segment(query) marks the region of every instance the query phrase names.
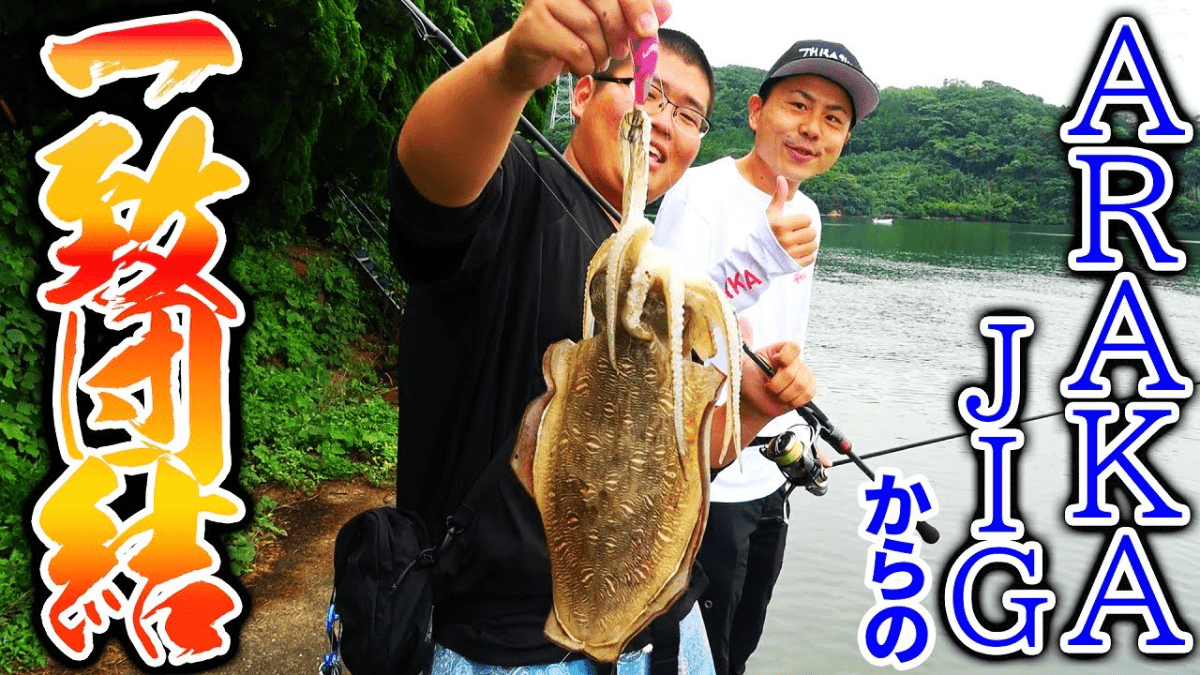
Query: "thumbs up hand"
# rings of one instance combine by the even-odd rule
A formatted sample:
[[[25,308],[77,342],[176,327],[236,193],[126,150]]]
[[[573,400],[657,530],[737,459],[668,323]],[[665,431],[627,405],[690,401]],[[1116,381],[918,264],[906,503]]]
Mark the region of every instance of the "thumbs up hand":
[[[767,220],[777,241],[784,250],[801,268],[814,263],[818,247],[817,233],[810,216],[803,214],[783,215],[783,206],[788,200],[790,189],[785,177],[779,176],[776,181],[776,188],[772,200],[766,210]]]

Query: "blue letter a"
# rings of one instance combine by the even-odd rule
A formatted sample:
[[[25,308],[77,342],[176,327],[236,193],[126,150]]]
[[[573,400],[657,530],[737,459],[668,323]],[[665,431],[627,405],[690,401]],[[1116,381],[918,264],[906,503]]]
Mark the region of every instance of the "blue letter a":
[[[1138,637],[1138,649],[1145,654],[1186,654],[1192,650],[1193,636],[1179,628],[1145,550],[1136,532],[1130,527],[1119,528],[1108,549],[1073,630],[1062,634],[1059,647],[1067,654],[1106,654],[1111,646],[1111,636],[1103,629],[1109,615],[1142,616],[1147,628]],[[1122,579],[1128,582],[1129,589],[1119,588]]]
[[[1181,119],[1167,93],[1152,52],[1146,44],[1137,22],[1130,17],[1121,17],[1115,23],[1074,118],[1060,129],[1060,138],[1066,143],[1106,143],[1110,138],[1111,126],[1099,120],[1108,105],[1141,105],[1148,119],[1138,127],[1138,138],[1145,143],[1187,143],[1192,139],[1193,127]],[[1118,79],[1124,67],[1131,77],[1126,80]]]
[[[1130,271],[1118,274],[1101,309],[1075,371],[1060,383],[1060,393],[1065,398],[1103,398],[1109,395],[1111,384],[1108,378],[1100,374],[1108,359],[1140,360],[1148,373],[1138,381],[1138,395],[1151,399],[1177,399],[1191,397],[1194,383],[1178,371],[1136,275]],[[1127,335],[1120,332],[1123,326],[1128,329]]]

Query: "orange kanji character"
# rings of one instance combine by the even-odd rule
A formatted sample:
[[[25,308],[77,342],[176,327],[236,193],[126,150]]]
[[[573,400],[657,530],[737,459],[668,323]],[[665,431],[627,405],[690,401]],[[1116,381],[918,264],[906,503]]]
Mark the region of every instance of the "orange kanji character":
[[[40,52],[48,76],[67,92],[78,97],[86,97],[96,92],[100,86],[121,78],[138,77],[154,74],[158,77],[145,93],[144,102],[151,110],[163,106],[179,93],[194,92],[212,74],[237,72],[242,60],[240,46],[226,25],[211,14],[194,11],[178,14],[154,17],[97,26],[68,37],[49,36]]]
[[[65,274],[38,290],[43,305],[52,310],[86,300],[101,311],[113,308],[121,310],[109,320],[116,324],[131,315],[169,306],[176,300],[168,295],[186,288],[203,298],[219,314],[240,324],[244,309],[234,294],[209,274],[224,248],[225,232],[206,205],[244,191],[249,181],[242,166],[212,151],[212,122],[204,112],[193,108],[179,114],[157,149],[148,174],[118,162],[135,153],[142,143],[136,129],[122,118],[100,113],[37,154],[38,163],[50,173],[42,192],[42,209],[47,218],[75,234],[51,247],[51,262]]]
[[[187,444],[175,456],[188,467],[199,483],[204,486],[219,484],[231,468],[229,440],[229,375],[228,358],[229,330],[226,322],[203,306],[198,299],[192,298],[190,302],[188,338],[185,357],[191,365],[187,391],[189,436]]]
[[[38,152],[37,162],[50,173],[40,195],[42,213],[62,229],[73,231],[73,236],[61,239],[51,247],[50,260],[59,271],[70,272],[38,289],[42,306],[52,310],[64,308],[80,300],[91,300],[93,294],[112,279],[117,271],[116,252],[130,241],[129,229],[118,223],[106,198],[115,188],[114,179],[105,176],[111,165],[133,155],[141,143],[137,130],[123,119],[100,112],[57,141]]]
[[[230,639],[223,626],[235,617],[240,609],[240,603],[230,601],[236,596],[233,590],[221,580],[211,578],[193,582],[171,595],[158,605],[157,612],[166,615],[162,622],[162,638],[177,661],[185,663],[197,662],[229,651]]]
[[[154,446],[167,447],[176,439],[176,402],[181,396],[173,362],[185,343],[183,336],[173,330],[171,316],[162,310],[148,315],[144,328],[109,352],[80,382],[82,389],[95,391],[96,404],[88,425],[93,429],[126,428]],[[135,392],[145,389],[144,403],[134,396]]]
[[[228,473],[230,465],[229,443],[228,366],[226,362],[229,338],[227,324],[196,297],[177,293],[177,309],[181,310],[184,333],[183,348],[171,355],[171,370],[168,376],[172,387],[182,378],[184,387],[179,398],[170,409],[173,416],[168,420],[164,415],[157,424],[151,425],[149,418],[142,424],[126,422],[119,425],[131,433],[135,442],[112,448],[103,455],[111,465],[134,469],[148,467],[168,450],[187,468],[199,483],[206,487],[219,484]],[[113,383],[136,382],[154,377],[149,369],[151,363],[119,360],[126,370],[110,373],[118,359],[114,358],[104,370],[105,381]],[[163,431],[178,429],[180,421],[175,413],[186,409],[185,432],[173,437],[169,446],[156,445],[153,437],[148,435],[155,426]],[[153,358],[162,359],[168,357],[162,345],[158,345],[159,353]],[[181,369],[186,369],[188,377],[180,378]],[[173,337],[162,338],[173,345]],[[160,386],[164,386],[159,373]]]
[[[205,521],[236,522],[244,513],[242,502],[232,494],[220,488],[202,496],[199,483],[170,458],[164,457],[157,461],[151,475],[150,503],[113,542],[113,547],[118,550],[138,538],[125,565],[139,581],[131,597],[132,607],[124,619],[134,645],[147,664],[157,666],[164,662],[163,644],[171,650],[171,663],[175,665],[200,657],[186,654],[207,643],[206,635],[196,632],[196,621],[168,623],[165,610],[171,607],[213,620],[208,629],[215,631],[241,611],[241,599],[223,582],[211,588],[193,588],[169,605],[163,605],[167,600],[197,580],[214,584],[211,574],[218,569],[219,558],[216,551],[204,539]],[[222,645],[227,649],[229,644],[227,638]]]
[[[106,544],[117,535],[119,523],[112,512],[100,507],[115,498],[123,484],[115,472],[100,459],[90,457],[66,471],[41,497],[35,507],[33,525],[38,536],[49,549],[43,559],[42,577],[51,595],[42,608],[43,623],[51,640],[66,653],[82,659],[92,651],[93,635],[106,631],[110,617],[118,617],[122,604],[112,580],[118,563],[115,551]]]
[[[177,117],[158,148],[147,172],[120,166],[112,174],[117,184],[112,199],[116,204],[134,202],[130,223],[130,237],[140,245],[121,256],[121,262],[128,265],[145,264],[153,269],[146,277],[123,283],[116,291],[120,299],[142,311],[150,309],[145,303],[152,300],[155,307],[168,305],[170,301],[162,296],[187,287],[211,304],[219,315],[240,321],[243,310],[236,296],[208,274],[224,249],[225,231],[207,208],[208,204],[244,191],[248,182],[244,169],[224,156],[212,153],[212,121],[198,109],[190,109]],[[126,311],[114,317],[118,320],[132,312]]]

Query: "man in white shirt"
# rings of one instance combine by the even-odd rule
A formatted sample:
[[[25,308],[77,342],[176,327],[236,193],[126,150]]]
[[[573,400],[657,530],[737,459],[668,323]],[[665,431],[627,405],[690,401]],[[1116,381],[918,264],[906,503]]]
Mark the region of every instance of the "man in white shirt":
[[[792,46],[771,68],[757,95],[749,98],[749,125],[756,135],[753,150],[737,160],[729,157],[692,169],[666,194],[657,216],[655,242],[681,256],[690,273],[706,274],[724,290],[742,319],[749,322],[754,343],[789,339],[803,347],[821,222],[817,205],[797,189],[803,181],[828,171],[838,159],[854,125],[878,106],[879,90],[863,73],[855,57],[841,44],[818,41],[801,41]],[[718,675],[741,674],[761,635],[770,596],[782,564],[787,527],[784,517],[786,484],[782,472],[759,451],[773,437],[791,428],[806,445],[815,442],[812,432],[794,411],[770,421],[736,462],[722,469],[713,480],[710,494],[712,505],[698,560],[711,580],[701,606]]]

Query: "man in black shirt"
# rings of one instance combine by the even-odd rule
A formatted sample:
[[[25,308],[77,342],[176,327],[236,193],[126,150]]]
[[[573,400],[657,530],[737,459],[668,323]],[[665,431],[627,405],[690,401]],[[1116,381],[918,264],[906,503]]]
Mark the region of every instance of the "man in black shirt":
[[[410,287],[400,339],[400,447],[397,506],[417,510],[440,540],[444,519],[466,501],[474,519],[456,541],[435,601],[434,636],[437,647],[433,672],[468,672],[479,663],[510,667],[557,663],[572,656],[546,640],[541,631],[551,607],[549,569],[540,516],[507,462],[525,405],[545,391],[540,361],[547,346],[563,338],[581,339],[583,285],[588,263],[600,243],[615,231],[616,223],[587,196],[567,171],[513,135],[521,110],[533,92],[567,69],[581,76],[571,104],[578,123],[564,156],[609,203],[621,204],[622,184],[617,135],[620,117],[633,106],[630,87],[606,79],[632,76],[627,38],[654,34],[671,11],[664,0],[527,0],[513,28],[432,84],[420,97],[404,123],[390,167],[391,249]],[[660,32],[659,84],[671,104],[653,117],[649,201],[661,196],[694,160],[701,139],[683,132],[675,120],[679,108],[709,114],[713,100],[712,71],[696,43],[680,33]],[[741,412],[743,445],[770,419],[811,399],[816,386],[794,343],[779,343],[759,350],[779,371],[769,383],[757,368],[744,368]],[[680,672],[711,672],[711,661],[688,656],[688,634],[680,637]],[[677,623],[693,608],[699,589],[690,589],[663,619]],[[713,434],[719,443],[725,420],[723,407],[714,412]],[[650,636],[640,636],[629,648],[644,647]],[[606,81],[590,75],[605,69]]]

